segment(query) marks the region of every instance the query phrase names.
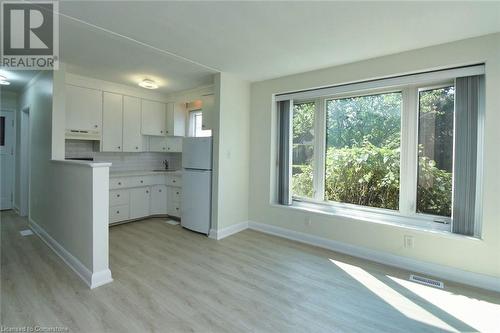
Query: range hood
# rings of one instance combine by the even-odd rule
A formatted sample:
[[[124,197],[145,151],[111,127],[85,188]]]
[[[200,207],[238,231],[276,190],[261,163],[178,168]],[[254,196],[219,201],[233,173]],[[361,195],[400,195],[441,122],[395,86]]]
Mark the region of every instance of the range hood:
[[[100,131],[88,130],[87,130],[66,129],[65,136],[66,139],[83,140],[89,140],[100,141],[101,139],[101,135]]]

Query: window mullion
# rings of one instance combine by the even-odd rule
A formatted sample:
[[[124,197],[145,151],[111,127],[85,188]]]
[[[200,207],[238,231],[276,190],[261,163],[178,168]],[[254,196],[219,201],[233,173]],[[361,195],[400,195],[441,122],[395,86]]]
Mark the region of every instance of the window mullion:
[[[325,153],[325,133],[326,129],[325,110],[325,99],[321,98],[315,100],[316,111],[315,114],[315,126],[314,130],[315,134],[314,161],[314,199],[318,201],[324,201],[324,187]]]
[[[417,128],[418,124],[417,89],[413,85],[403,90],[402,122],[401,127],[401,158],[400,181],[400,194],[399,209],[401,214],[407,216],[415,215],[416,211],[417,174],[418,134]]]

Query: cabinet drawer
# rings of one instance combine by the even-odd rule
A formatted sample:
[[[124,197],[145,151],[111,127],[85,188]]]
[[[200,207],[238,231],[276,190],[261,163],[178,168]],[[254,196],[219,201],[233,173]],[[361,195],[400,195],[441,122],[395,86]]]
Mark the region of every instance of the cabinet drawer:
[[[169,204],[167,208],[167,214],[171,216],[178,217],[180,217],[181,213],[180,203],[170,203],[169,201]]]
[[[168,196],[169,201],[175,204],[179,204],[181,201],[181,188],[179,187],[169,187]]]
[[[127,205],[118,205],[116,206],[111,206],[109,209],[109,223],[112,223],[122,221],[129,219],[129,206]]]
[[[129,201],[129,192],[126,190],[113,190],[115,191],[110,191],[109,196],[109,205],[111,206],[124,205],[128,205]]]
[[[167,186],[173,186],[180,187],[182,186],[181,179],[182,178],[174,176],[170,176],[168,177],[167,178]]]
[[[137,176],[135,177],[130,177],[128,180],[128,186],[131,187],[141,187],[151,185],[151,177],[149,176]]]
[[[112,189],[117,189],[129,187],[127,178],[110,178],[109,183],[109,188]]]

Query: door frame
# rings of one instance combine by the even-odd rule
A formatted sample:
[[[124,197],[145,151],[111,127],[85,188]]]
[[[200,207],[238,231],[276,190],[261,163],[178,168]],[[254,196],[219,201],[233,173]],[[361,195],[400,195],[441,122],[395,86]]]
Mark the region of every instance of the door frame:
[[[15,182],[17,172],[16,167],[16,155],[17,133],[17,117],[16,119],[17,114],[17,110],[9,107],[4,108],[0,108],[0,112],[8,112],[12,113],[13,126],[12,130],[13,134],[12,147],[12,157],[13,161],[12,170],[11,199],[11,207],[10,209],[14,210],[18,210],[15,204],[15,200],[14,199],[16,195]]]
[[[20,113],[21,118],[20,123],[20,149],[19,188],[20,192],[19,213],[20,216],[29,216],[30,188],[31,179],[30,164],[30,148],[31,144],[30,139],[31,135],[30,118],[30,106],[25,106]]]

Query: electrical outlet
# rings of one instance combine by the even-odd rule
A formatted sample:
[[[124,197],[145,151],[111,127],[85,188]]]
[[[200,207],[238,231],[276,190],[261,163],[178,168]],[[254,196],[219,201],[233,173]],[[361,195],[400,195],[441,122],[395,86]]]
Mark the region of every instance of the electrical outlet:
[[[414,246],[414,238],[413,236],[405,235],[404,238],[404,248],[412,249]]]

